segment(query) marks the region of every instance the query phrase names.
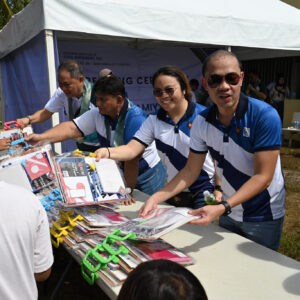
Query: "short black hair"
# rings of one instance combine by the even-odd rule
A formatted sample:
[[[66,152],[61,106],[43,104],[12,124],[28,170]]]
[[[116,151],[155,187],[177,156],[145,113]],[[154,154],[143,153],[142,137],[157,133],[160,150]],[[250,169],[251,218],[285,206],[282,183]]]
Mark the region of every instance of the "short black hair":
[[[63,70],[65,70],[69,72],[71,76],[71,78],[76,78],[77,80],[80,76],[84,76],[83,75],[82,67],[75,61],[73,60],[69,60],[61,63],[58,68],[58,73]]]
[[[179,300],[206,300],[208,299],[205,291],[199,280],[189,270],[175,262],[160,259],[145,262],[138,265],[137,268],[130,272],[127,279],[123,285],[118,296],[117,300],[141,300],[139,299],[148,300],[164,300],[168,299]]]
[[[205,59],[202,66],[202,76],[205,76],[206,70],[207,72],[208,65],[211,60],[211,59],[216,58],[224,57],[225,56],[229,56],[234,57],[237,61],[240,69],[242,72],[242,64],[238,57],[232,52],[230,52],[226,50],[218,50],[212,53],[208,56]]]
[[[120,79],[114,75],[111,75],[111,76],[99,78],[95,83],[93,89],[93,93],[101,92],[102,94],[116,96],[121,95],[124,99],[125,97],[125,89],[124,85]]]
[[[167,65],[160,68],[153,74],[152,79],[152,83],[153,87],[158,76],[163,75],[171,76],[176,78],[180,85],[182,91],[185,91],[185,99],[190,100],[192,96],[191,92],[191,88],[188,79],[186,75],[182,70],[175,66],[171,65]]]

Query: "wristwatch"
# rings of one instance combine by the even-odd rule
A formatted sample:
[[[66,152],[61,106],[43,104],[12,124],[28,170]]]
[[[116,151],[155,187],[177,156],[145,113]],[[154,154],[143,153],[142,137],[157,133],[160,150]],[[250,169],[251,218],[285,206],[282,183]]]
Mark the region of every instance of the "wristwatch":
[[[222,201],[218,203],[224,205],[225,209],[225,211],[223,215],[224,216],[226,216],[230,214],[231,212],[231,208],[227,201],[226,200],[222,200]]]

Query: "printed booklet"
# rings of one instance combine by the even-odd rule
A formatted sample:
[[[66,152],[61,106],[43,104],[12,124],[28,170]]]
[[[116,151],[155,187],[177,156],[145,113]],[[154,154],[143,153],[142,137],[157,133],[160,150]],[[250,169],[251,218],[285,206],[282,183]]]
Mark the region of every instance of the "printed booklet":
[[[96,162],[94,158],[88,157],[55,157],[55,161],[57,169],[57,173],[58,181],[61,187],[63,201],[65,206],[69,207],[74,206],[90,205],[98,203],[106,203],[129,198],[126,193],[124,181],[120,170],[115,161],[108,159],[103,159],[99,162]]]

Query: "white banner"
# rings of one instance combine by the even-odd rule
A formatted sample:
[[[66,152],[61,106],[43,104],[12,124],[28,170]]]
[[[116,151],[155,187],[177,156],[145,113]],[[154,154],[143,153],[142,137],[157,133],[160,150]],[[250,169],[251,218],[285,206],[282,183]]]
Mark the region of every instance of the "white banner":
[[[142,108],[147,114],[156,111],[159,107],[152,93],[153,88],[151,82],[151,76],[161,67],[165,65],[175,65],[184,71],[189,79],[195,78],[200,82],[202,65],[200,61],[189,48],[181,47],[165,47],[136,49],[131,47],[121,46],[107,46],[91,42],[58,41],[58,49],[60,62],[70,59],[75,60],[82,65],[84,74],[86,78],[93,82],[97,80],[99,71],[104,68],[108,68],[112,70],[115,75],[122,79],[126,89],[129,99]]]

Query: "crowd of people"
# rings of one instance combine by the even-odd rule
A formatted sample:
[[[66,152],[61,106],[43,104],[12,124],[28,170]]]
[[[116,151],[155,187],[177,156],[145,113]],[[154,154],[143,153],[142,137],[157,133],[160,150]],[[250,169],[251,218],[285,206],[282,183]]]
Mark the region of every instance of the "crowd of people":
[[[109,69],[100,70],[99,79],[92,85],[84,76],[80,65],[74,61],[63,62],[58,69],[58,79],[59,87],[43,109],[16,120],[24,126],[43,122],[62,109],[68,114],[69,120],[39,134],[33,134],[26,138],[29,144],[35,145],[45,142],[52,143],[76,138],[80,150],[96,152],[97,159],[110,158],[120,162],[127,185],[131,190],[137,188],[150,196],[139,211],[139,215],[145,216],[159,204],[164,201],[176,206],[192,207],[190,214],[202,217],[191,222],[200,225],[207,225],[218,218],[220,226],[276,251],[279,246],[284,217],[285,190],[280,161],[282,103],[289,90],[281,73],[274,84],[267,89],[254,70],[249,73],[249,82],[245,94],[241,92],[244,74],[240,61],[232,52],[217,50],[203,61],[200,97],[196,92],[200,83],[195,79],[189,80],[185,73],[176,66],[163,66],[152,75],[153,94],[160,107],[158,111],[148,116],[143,110],[134,104],[134,99],[129,99],[122,81]],[[174,293],[173,299],[207,299],[204,289],[190,273],[177,265],[170,266],[165,262],[143,264],[130,274],[122,289],[118,299],[136,299],[132,295],[142,295],[146,300],[149,282],[153,279],[152,291],[162,289],[153,278],[158,275],[170,294]],[[31,245],[20,245],[33,253],[36,247],[35,238],[39,241],[38,246],[47,248],[45,258],[32,256],[27,262],[30,266],[31,273],[48,272],[52,262],[51,254],[43,227],[47,222],[38,206],[30,214],[36,214]],[[206,205],[203,193],[206,189],[215,194],[216,205]],[[0,143],[0,151],[10,146],[10,139],[2,139]],[[2,183],[0,189],[12,189]],[[205,106],[198,103],[201,96],[204,101]],[[135,203],[133,197],[126,204]],[[194,298],[193,292],[203,296]],[[165,299],[162,292],[161,296],[154,299]],[[272,106],[265,102],[268,97]],[[5,215],[5,207],[0,212]],[[147,281],[147,289],[142,283]]]

